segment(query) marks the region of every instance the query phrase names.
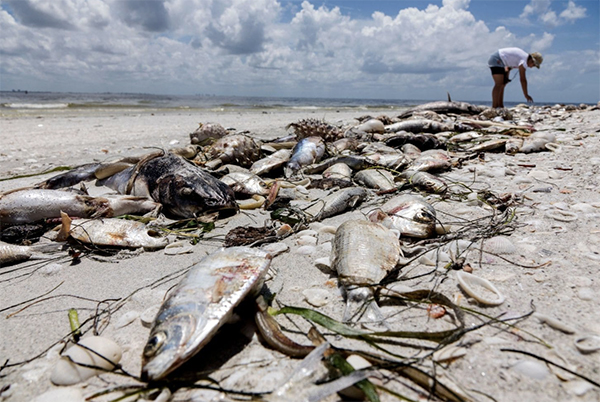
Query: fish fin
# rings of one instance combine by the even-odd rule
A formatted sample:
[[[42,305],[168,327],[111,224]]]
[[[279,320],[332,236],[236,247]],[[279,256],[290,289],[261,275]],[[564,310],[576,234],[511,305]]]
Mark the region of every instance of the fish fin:
[[[58,235],[57,233],[56,241],[64,241],[69,237],[71,228],[71,222],[72,222],[71,218],[67,214],[62,211],[60,212],[61,216],[61,224],[60,229]]]
[[[447,96],[448,102],[452,102],[451,97],[449,93],[450,92],[447,92]]]

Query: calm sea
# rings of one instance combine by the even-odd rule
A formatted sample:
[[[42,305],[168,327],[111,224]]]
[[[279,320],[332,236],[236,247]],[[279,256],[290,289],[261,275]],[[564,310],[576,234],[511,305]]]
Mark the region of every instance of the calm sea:
[[[423,100],[369,99],[298,98],[225,96],[197,95],[192,96],[121,93],[65,93],[43,92],[7,91],[0,91],[0,109],[22,110],[27,109],[85,109],[129,108],[150,109],[195,109],[218,110],[253,109],[385,109],[402,109],[427,102]],[[477,102],[476,104],[489,105],[489,102]]]

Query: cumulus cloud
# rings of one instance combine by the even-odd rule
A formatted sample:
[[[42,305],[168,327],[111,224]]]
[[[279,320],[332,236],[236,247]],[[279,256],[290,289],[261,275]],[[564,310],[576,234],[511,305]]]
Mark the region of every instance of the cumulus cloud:
[[[570,0],[567,5],[566,9],[559,14],[555,11],[551,9],[551,0],[531,0],[531,2],[525,6],[520,18],[525,21],[529,21],[530,18],[535,18],[549,28],[555,28],[558,26],[568,23],[574,23],[577,19],[585,18],[586,14],[586,8],[576,5],[574,1]]]
[[[175,0],[153,1],[123,0],[19,0],[1,3],[0,26],[3,37],[0,45],[2,85],[49,87],[49,83],[55,83],[54,90],[99,91],[192,92],[250,95],[277,95],[350,97],[438,98],[450,90],[455,98],[460,96],[479,97],[475,94],[484,90],[487,99],[490,85],[486,62],[493,51],[508,44],[529,50],[545,51],[553,46],[554,35],[548,33],[518,37],[503,26],[491,31],[484,21],[476,19],[469,10],[470,0],[444,0],[441,6],[431,5],[419,8],[399,8],[396,14],[388,14],[377,11],[361,18],[351,17],[337,7],[332,8],[305,1],[293,8],[292,16],[283,20],[283,7],[278,0]],[[585,10],[570,1],[562,12],[552,11],[550,2],[533,0],[523,11],[522,18],[546,18],[549,24],[576,20],[585,16]]]

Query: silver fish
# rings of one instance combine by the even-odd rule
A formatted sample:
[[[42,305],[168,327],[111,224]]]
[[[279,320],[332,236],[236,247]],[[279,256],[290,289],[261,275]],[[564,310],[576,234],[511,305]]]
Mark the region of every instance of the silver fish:
[[[308,137],[303,139],[298,142],[292,151],[292,155],[284,169],[285,176],[290,177],[303,167],[320,161],[325,152],[325,144],[322,138],[313,136],[314,137]]]
[[[447,170],[451,168],[451,162],[450,158],[446,152],[441,150],[428,150],[423,152],[406,167],[407,170],[414,171],[434,171]]]
[[[124,170],[102,181],[98,181],[96,185],[104,185],[113,189],[122,194],[130,194],[150,197],[155,201],[163,205],[164,214],[179,218],[192,218],[208,212],[221,211],[238,211],[233,190],[223,182],[217,179],[198,166],[175,154],[163,152],[149,155],[138,163],[135,167]]]
[[[142,247],[148,250],[160,249],[166,247],[169,240],[165,237],[151,236],[152,230],[148,229],[145,224],[135,221],[111,218],[88,220],[78,220],[73,224],[68,217],[63,217],[62,230],[67,233],[73,238],[85,243],[97,245],[136,248]]]
[[[321,220],[336,215],[356,206],[362,202],[367,196],[367,190],[361,187],[349,187],[334,192],[323,198],[304,210],[313,220]]]
[[[60,250],[55,243],[37,243],[30,246],[24,246],[7,243],[0,241],[0,267],[7,265],[16,263],[30,259],[30,258],[37,259],[45,258],[44,255],[38,253],[50,253]]]
[[[288,162],[290,158],[292,153],[291,149],[280,149],[272,154],[253,163],[250,169],[251,172],[259,176],[280,168],[284,166]]]
[[[415,133],[437,133],[447,131],[453,131],[458,130],[458,126],[451,122],[446,123],[423,119],[415,120],[407,120],[392,124],[385,127],[386,132],[394,132],[405,131]]]
[[[152,326],[142,359],[142,378],[149,380],[157,380],[162,379],[190,358],[209,342],[213,335],[231,316],[233,308],[241,302],[244,297],[259,287],[270,265],[271,256],[263,251],[246,247],[222,248],[207,256],[191,268],[189,272],[169,295],[162,305]]]
[[[352,170],[347,164],[343,163],[336,163],[326,169],[323,173],[323,178],[341,179],[350,180],[352,175]]]
[[[61,210],[70,216],[86,218],[99,217],[110,217],[127,214],[145,213],[155,210],[160,205],[145,198],[125,196],[95,197],[60,190],[44,189],[24,189],[0,195],[0,224],[23,224],[51,218],[59,218]]]
[[[382,169],[366,169],[368,170],[363,170],[357,173],[354,177],[355,180],[366,187],[385,191],[393,189],[398,186],[395,184],[393,175],[389,171]]]
[[[484,111],[487,107],[470,104],[465,102],[451,101],[436,101],[423,104],[410,109],[400,114],[397,118],[405,118],[411,116],[416,112],[425,111],[433,111],[437,113],[478,114]]]
[[[250,172],[232,172],[222,177],[220,180],[232,188],[235,193],[239,193],[247,195],[267,195],[269,191],[267,184],[257,175]]]
[[[397,264],[401,255],[400,243],[396,234],[380,224],[362,220],[348,220],[341,224],[337,229],[333,243],[332,254],[332,268],[338,273],[339,279],[346,291],[347,306],[343,321],[348,321],[356,312],[362,303],[374,294],[369,286],[378,284]],[[371,308],[379,315],[377,308],[373,301]],[[376,317],[379,321],[382,317]]]
[[[428,192],[433,193],[440,194],[445,192],[448,190],[448,186],[445,181],[438,177],[428,172],[414,171],[407,170],[407,171],[402,172],[401,177],[406,180],[409,185]]]
[[[436,215],[435,209],[422,197],[414,195],[400,195],[389,200],[380,207],[380,209],[373,211],[369,214],[369,219],[373,222],[378,222],[391,229],[396,229],[404,236],[418,238],[426,238],[430,237],[435,233]]]

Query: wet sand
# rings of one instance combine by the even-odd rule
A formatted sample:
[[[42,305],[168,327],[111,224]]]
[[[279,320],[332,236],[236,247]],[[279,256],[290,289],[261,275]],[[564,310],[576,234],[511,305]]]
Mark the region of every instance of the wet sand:
[[[540,112],[534,128],[556,132],[557,151],[510,155],[488,152],[483,159],[468,160],[444,176],[483,194],[483,190],[518,195],[520,202],[506,235],[516,247],[514,254],[498,256],[473,252],[466,257],[475,274],[492,282],[507,299],[501,306],[479,306],[457,287],[456,272],[425,264],[413,264],[402,272],[400,285],[412,289],[435,289],[464,307],[501,319],[515,318],[510,325],[487,325],[464,335],[458,342],[465,354],[453,361],[439,364],[438,379],[457,384],[475,400],[598,401],[600,389],[584,379],[546,365],[542,360],[509,350],[521,350],[556,363],[596,382],[600,381],[600,352],[580,353],[574,342],[584,336],[600,337],[598,309],[600,254],[600,145],[599,140],[600,112],[558,109]],[[0,364],[8,360],[9,366],[1,371],[0,385],[10,387],[0,395],[7,401],[25,401],[57,388],[49,379],[60,350],[59,340],[69,338],[68,310],[75,307],[88,335],[92,334],[92,317],[103,307],[111,310],[96,327],[123,348],[122,369],[135,376],[140,374],[142,349],[150,331],[140,320],[157,309],[167,291],[177,282],[179,274],[222,244],[225,233],[237,226],[262,226],[269,217],[268,212],[254,209],[220,221],[188,254],[167,255],[163,252],[122,252],[118,258],[83,258],[76,264],[62,254],[53,261],[30,261],[0,269],[0,309],[3,315],[0,330]],[[298,110],[213,112],[161,111],[66,111],[3,115],[0,125],[0,178],[37,173],[58,166],[69,166],[150,152],[154,148],[185,146],[199,122],[214,122],[265,140],[286,135],[286,125],[304,118],[318,118],[334,124],[352,124],[359,115],[397,115],[389,110],[349,111]],[[224,328],[205,349],[179,372],[195,381],[200,370],[213,371],[211,377],[224,389],[258,393],[271,391],[300,363],[262,344],[245,312],[238,322]],[[290,249],[274,258],[266,287],[279,304],[313,308],[340,320],[345,306],[335,273],[315,265],[315,260],[329,256],[333,235],[324,229],[316,235],[318,243],[309,255],[301,252],[298,234],[281,241]],[[475,198],[462,201],[434,201],[441,222],[458,227],[475,217],[490,223],[490,210]],[[439,321],[428,317],[424,306],[419,306],[399,322],[393,322],[394,330],[437,330],[451,327],[450,313]],[[121,384],[140,385],[135,379],[110,373],[73,386],[86,396]],[[310,326],[300,317],[276,317],[291,332],[287,335],[304,344],[311,344],[304,335]],[[322,225],[336,227],[347,219],[360,219],[377,203],[372,199],[357,210],[323,220]],[[212,390],[179,390],[173,400],[210,400],[226,394]],[[52,175],[0,181],[0,191],[29,186]],[[413,399],[419,396],[403,385],[408,381],[383,371],[393,379],[384,385]],[[571,334],[555,329],[536,316],[516,319],[533,311],[564,323]],[[369,349],[363,343],[334,336],[327,337],[336,347]],[[307,289],[314,289],[326,302],[317,308],[306,301],[316,302]],[[467,329],[486,321],[485,317],[468,315]],[[110,394],[92,400],[112,400],[119,394]],[[27,301],[41,297],[45,299],[28,307]],[[386,306],[383,311],[390,314],[399,306]],[[381,400],[397,400],[384,392]],[[400,348],[400,354],[419,352]]]

